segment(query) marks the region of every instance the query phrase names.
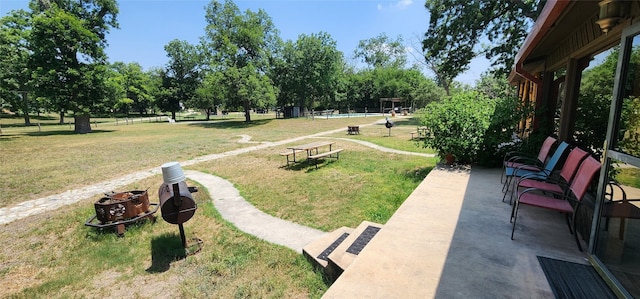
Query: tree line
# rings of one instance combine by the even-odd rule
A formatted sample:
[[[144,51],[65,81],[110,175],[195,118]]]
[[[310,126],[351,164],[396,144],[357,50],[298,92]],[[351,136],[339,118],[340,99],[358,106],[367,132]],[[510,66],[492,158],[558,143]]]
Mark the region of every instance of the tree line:
[[[367,66],[360,69],[346,62],[344,54],[338,50],[336,41],[326,32],[299,35],[296,41],[283,41],[266,11],[241,11],[232,0],[212,0],[205,8],[206,27],[198,45],[179,39],[171,40],[164,48],[169,59],[165,66],[145,70],[137,63],[109,62],[105,52],[107,33],[120,27],[117,21],[118,8],[116,0],[30,0],[29,10],[14,10],[0,20],[0,101],[1,108],[22,115],[26,124],[30,124],[29,115],[44,111],[58,113],[63,124],[65,115],[72,115],[77,133],[91,132],[90,116],[112,113],[130,114],[167,113],[175,114],[185,108],[202,110],[208,115],[219,110],[245,111],[245,121],[251,121],[251,109],[271,109],[275,107],[299,106],[303,112],[316,109],[338,109],[343,110],[368,107],[370,112],[379,108],[379,98],[401,98],[415,109],[442,98],[444,91],[434,81],[424,76],[418,65],[408,65],[401,37],[394,39],[383,34],[360,42],[353,55]]]

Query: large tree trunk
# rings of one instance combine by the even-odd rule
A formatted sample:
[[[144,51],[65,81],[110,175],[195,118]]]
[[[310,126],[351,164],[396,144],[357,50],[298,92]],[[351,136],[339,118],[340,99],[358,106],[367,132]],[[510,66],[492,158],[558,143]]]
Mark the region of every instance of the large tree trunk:
[[[25,126],[29,126],[31,125],[30,121],[30,117],[28,113],[24,113],[23,115],[24,121]]]
[[[21,92],[22,97],[23,101],[22,104],[23,110],[22,108],[24,121],[25,126],[31,126],[29,113],[30,109],[30,105],[29,101],[28,94],[27,92]]]
[[[75,133],[83,134],[87,133],[91,133],[92,131],[90,123],[90,115],[76,115],[75,117],[74,115],[75,127]]]
[[[245,101],[244,103],[245,117],[245,122],[249,122],[251,121],[250,112],[251,109],[249,101]]]

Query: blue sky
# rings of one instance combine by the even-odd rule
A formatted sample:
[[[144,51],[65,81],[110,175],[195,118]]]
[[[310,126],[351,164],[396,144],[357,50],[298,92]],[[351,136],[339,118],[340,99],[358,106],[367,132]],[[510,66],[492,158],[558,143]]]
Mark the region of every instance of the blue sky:
[[[296,40],[300,34],[311,34],[323,31],[329,33],[337,43],[338,50],[342,51],[348,61],[352,61],[353,53],[359,41],[376,37],[382,33],[394,39],[400,34],[407,47],[420,47],[420,39],[428,27],[429,14],[424,7],[424,0],[239,0],[234,1],[241,11],[263,9],[271,17],[283,40]],[[107,37],[109,45],[106,50],[110,61],[138,62],[146,69],[153,67],[163,67],[167,61],[164,45],[174,39],[185,40],[195,45],[204,33],[205,22],[204,15],[208,0],[118,0],[120,11],[118,18],[120,29],[113,29]],[[472,64],[470,70],[455,79],[471,86],[488,67],[488,63],[483,59],[476,59]],[[29,0],[0,0],[0,17],[14,9],[27,8]],[[426,71],[427,77],[432,75]]]

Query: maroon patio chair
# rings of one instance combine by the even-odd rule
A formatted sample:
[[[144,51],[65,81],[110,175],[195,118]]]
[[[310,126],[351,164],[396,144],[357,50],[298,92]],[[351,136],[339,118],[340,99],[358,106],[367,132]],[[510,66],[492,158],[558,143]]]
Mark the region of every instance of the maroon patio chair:
[[[549,155],[554,144],[556,143],[557,139],[553,137],[549,136],[545,140],[542,145],[536,158],[526,153],[515,151],[513,151],[506,153],[503,159],[503,170],[501,178],[501,183],[506,183],[506,168],[515,168],[519,167],[525,169],[526,169],[526,165],[531,165],[539,167],[543,165]]]
[[[519,210],[520,204],[528,205],[560,212],[566,215],[570,233],[574,235],[577,244],[580,251],[582,250],[577,234],[575,223],[576,217],[576,212],[580,206],[581,202],[588,190],[592,180],[601,167],[601,163],[593,157],[589,156],[582,162],[569,186],[568,190],[559,193],[551,192],[540,193],[538,189],[534,188],[530,188],[523,191],[519,194],[513,208],[514,210],[511,220],[512,224],[512,230],[511,239],[513,240],[516,222]],[[571,215],[571,220],[568,219]]]
[[[503,203],[507,194],[511,188],[512,182],[516,182],[518,178],[525,176],[530,177],[536,177],[543,180],[552,175],[556,172],[556,168],[560,168],[561,162],[567,155],[566,154],[570,146],[568,143],[563,141],[556,148],[553,155],[547,159],[542,167],[531,165],[522,165],[514,168],[510,167],[505,167],[504,175],[507,177],[502,189],[503,195]]]
[[[605,200],[602,206],[602,217],[605,217],[605,230],[609,231],[609,223],[611,218],[619,218],[619,225],[618,238],[624,241],[625,235],[626,219],[640,219],[640,209],[637,204],[640,199],[629,199],[624,188],[616,181],[610,181],[605,190]],[[620,194],[617,197],[616,194]]]
[[[549,176],[545,179],[543,179],[539,176],[533,175],[526,175],[518,179],[511,193],[510,203],[511,203],[515,192],[516,193],[520,190],[530,188],[535,188],[539,190],[558,193],[565,191],[575,175],[581,163],[589,154],[585,151],[579,148],[574,148],[569,153],[558,175]],[[512,210],[512,216],[513,214],[513,208]]]

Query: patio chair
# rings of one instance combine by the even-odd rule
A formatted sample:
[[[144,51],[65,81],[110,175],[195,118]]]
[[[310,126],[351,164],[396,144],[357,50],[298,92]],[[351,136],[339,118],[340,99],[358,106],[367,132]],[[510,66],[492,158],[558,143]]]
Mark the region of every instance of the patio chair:
[[[515,151],[513,151],[506,153],[503,159],[503,172],[501,178],[501,183],[505,184],[505,172],[507,167],[515,168],[516,167],[526,165],[542,166],[547,159],[552,147],[556,143],[557,139],[553,137],[549,136],[545,140],[542,145],[536,158],[526,153]]]
[[[512,224],[512,230],[511,239],[513,240],[518,213],[521,204],[528,205],[555,211],[565,214],[567,219],[567,223],[571,234],[574,234],[577,245],[580,251],[582,250],[577,234],[575,222],[576,218],[576,212],[580,206],[581,202],[588,190],[592,180],[601,167],[601,163],[589,155],[580,165],[567,191],[559,193],[551,192],[539,193],[540,190],[533,188],[526,189],[519,194],[514,204],[511,220]],[[571,216],[571,221],[568,217]]]
[[[602,206],[602,217],[605,217],[605,231],[609,231],[609,223],[612,217],[619,219],[619,223],[618,238],[623,241],[625,237],[625,228],[627,223],[626,219],[640,219],[640,208],[637,203],[640,199],[629,199],[625,190],[618,182],[612,180],[607,184],[607,188],[605,190],[605,200]]]
[[[519,178],[512,189],[510,200],[511,204],[514,195],[518,190],[530,188],[534,188],[545,191],[560,193],[566,190],[576,173],[578,168],[584,159],[586,159],[589,153],[579,148],[575,148],[571,150],[558,175],[551,175],[545,179],[541,179],[535,175],[525,175]]]
[[[553,155],[544,163],[543,167],[537,167],[533,165],[522,165],[515,167],[505,167],[504,175],[507,177],[503,186],[503,203],[505,198],[514,177],[518,177],[526,176],[543,180],[550,176],[556,168],[565,154],[570,145],[563,141],[556,149]]]

